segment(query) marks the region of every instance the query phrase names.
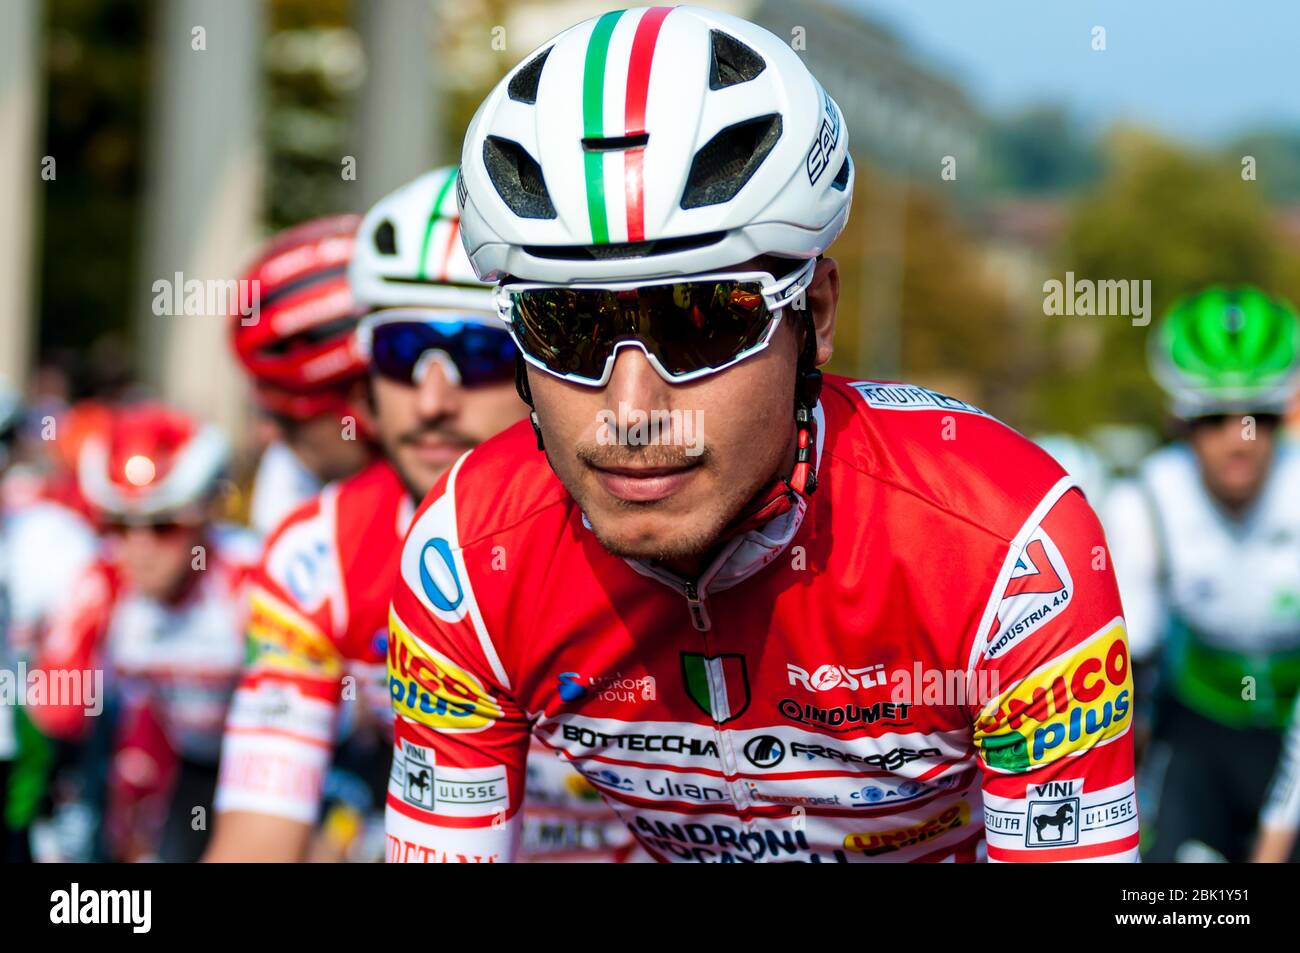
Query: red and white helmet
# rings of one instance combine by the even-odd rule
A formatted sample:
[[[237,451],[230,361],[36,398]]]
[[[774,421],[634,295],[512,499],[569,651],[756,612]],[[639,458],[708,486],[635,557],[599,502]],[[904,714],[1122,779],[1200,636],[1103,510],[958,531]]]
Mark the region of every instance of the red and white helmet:
[[[243,280],[258,282],[253,315],[231,315],[232,341],[237,355],[254,380],[257,400],[266,411],[301,420],[327,413],[346,412],[344,396],[348,384],[365,372],[365,362],[358,349],[355,334],[358,311],[347,280],[348,265],[352,255],[359,216],[343,215],[314,220],[287,230],[271,241],[243,276]]]
[[[530,281],[625,280],[717,271],[765,254],[808,260],[822,253],[840,233],[848,217],[854,176],[843,113],[785,41],[748,21],[696,6],[617,10],[569,28],[531,54],[499,83],[472,119],[464,144],[457,190],[465,248],[479,277],[492,280],[507,275]]]
[[[77,473],[83,496],[101,515],[116,519],[154,519],[175,514],[205,502],[215,492],[229,457],[229,444],[221,432],[165,405],[151,403],[128,406],[115,412],[106,434],[97,434],[87,439],[81,450]]]

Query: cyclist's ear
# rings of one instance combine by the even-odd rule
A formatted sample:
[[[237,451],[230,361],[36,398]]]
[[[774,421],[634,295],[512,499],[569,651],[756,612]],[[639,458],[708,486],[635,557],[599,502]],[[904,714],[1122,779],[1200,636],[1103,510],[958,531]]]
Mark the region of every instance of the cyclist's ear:
[[[376,419],[377,415],[371,375],[367,374],[354,382],[349,388],[347,398],[348,405],[357,418],[363,432],[369,434],[377,434],[377,426]]]
[[[816,265],[813,280],[806,293],[808,316],[817,336],[816,363],[819,367],[830,361],[833,351],[833,340],[840,289],[840,278],[836,261],[832,257],[820,256]]]

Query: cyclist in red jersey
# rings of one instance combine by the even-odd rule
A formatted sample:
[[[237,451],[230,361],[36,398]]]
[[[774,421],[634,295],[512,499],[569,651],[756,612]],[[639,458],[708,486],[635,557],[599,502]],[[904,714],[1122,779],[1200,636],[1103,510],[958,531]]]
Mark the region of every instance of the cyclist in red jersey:
[[[69,592],[36,656],[38,669],[51,685],[62,684],[82,689],[46,699],[30,713],[39,727],[53,737],[86,742],[81,760],[92,802],[99,799],[96,775],[107,768],[101,859],[193,861],[202,853],[208,828],[193,823],[195,807],[209,808],[215,786],[222,725],[240,673],[244,589],[256,559],[258,540],[252,532],[213,520],[229,444],[218,431],[168,407],[146,403],[115,410],[106,435],[89,437],[82,449],[78,470],[83,496],[94,507],[104,534],[103,550]]]
[[[255,399],[274,437],[264,450],[255,475],[249,503],[250,524],[261,534],[269,534],[291,511],[318,493],[326,482],[355,474],[373,458],[369,440],[353,438],[345,421],[364,392],[365,361],[358,351],[355,331],[359,315],[347,276],[360,217],[355,215],[336,215],[308,221],[281,232],[265,245],[240,279],[256,289],[255,308],[248,315],[239,310],[229,316],[232,348],[252,380]]]
[[[323,802],[349,776],[359,790],[339,799],[349,805],[325,814],[325,845],[318,842],[308,856],[357,856],[357,851],[333,850],[334,841],[357,841],[356,825],[364,821],[367,786],[375,785],[374,805],[381,805],[389,767],[391,707],[385,657],[388,607],[402,541],[420,499],[464,450],[519,419],[525,411],[513,388],[516,349],[495,315],[490,291],[474,277],[459,241],[452,168],[428,173],[379,202],[364,219],[350,277],[357,300],[373,310],[362,322],[359,345],[371,368],[371,410],[388,458],[334,485],[294,513],[271,537],[256,578],[249,631],[252,656],[227,726],[217,807],[221,814],[209,860],[294,860],[303,857]],[[355,770],[326,772],[345,738]],[[364,740],[380,735],[379,757],[366,757]]]
[[[529,738],[541,739],[593,781],[649,853],[664,861],[1134,860],[1138,838],[1130,725],[1132,694],[1123,617],[1101,529],[1086,501],[1060,467],[1028,441],[968,404],[912,385],[825,379],[815,369],[830,359],[839,273],[824,252],[846,220],[854,176],[841,112],[784,42],[748,22],[696,7],[617,10],[564,31],[510,72],[480,108],[466,138],[458,188],[464,243],[479,277],[499,280],[498,305],[529,366],[518,384],[534,415],[459,459],[426,500],[405,542],[390,618],[389,663],[398,718],[386,825],[390,861],[507,861],[516,857]]]

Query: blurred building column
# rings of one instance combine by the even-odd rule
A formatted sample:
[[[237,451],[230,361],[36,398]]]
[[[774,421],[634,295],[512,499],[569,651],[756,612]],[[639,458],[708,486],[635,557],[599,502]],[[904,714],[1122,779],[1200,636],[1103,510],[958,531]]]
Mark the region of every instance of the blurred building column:
[[[436,53],[434,31],[439,9],[447,0],[385,0],[354,5],[366,59],[366,78],[358,104],[355,128],[356,181],[345,182],[344,203],[350,210],[363,212],[384,195],[444,160],[458,160],[458,143],[445,155],[443,148],[443,85],[440,81],[440,58]]]
[[[40,177],[41,165],[37,147],[43,84],[39,73],[41,32],[39,0],[6,0],[0,4],[0,225],[0,345],[0,376],[19,389],[25,385],[34,346],[34,305],[36,232],[34,225],[45,183]]]
[[[259,137],[263,3],[259,0],[173,0],[157,6],[159,21],[154,40],[155,67],[149,116],[144,241],[137,305],[141,377],[167,399],[232,431],[240,428],[247,390],[228,343],[228,318],[222,313],[155,313],[156,282],[217,281],[234,278],[256,247],[263,168]]]

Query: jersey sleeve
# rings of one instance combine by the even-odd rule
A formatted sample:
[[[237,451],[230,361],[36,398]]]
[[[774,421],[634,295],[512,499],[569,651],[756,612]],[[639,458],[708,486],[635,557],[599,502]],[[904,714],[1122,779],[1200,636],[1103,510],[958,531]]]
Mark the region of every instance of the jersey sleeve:
[[[327,522],[318,517],[290,521],[270,539],[260,564],[252,572],[247,588],[246,663],[227,716],[215,806],[218,812],[246,811],[314,824],[318,813],[324,779],[331,758],[342,688],[343,658],[331,636],[340,592],[331,580],[333,547]]]
[[[395,716],[394,752],[385,812],[388,862],[509,862],[515,859],[518,848],[531,722],[513,700],[510,682],[485,626],[476,591],[491,582],[468,571],[480,561],[460,543],[455,488],[463,457],[434,492],[406,538],[390,613],[388,652],[389,681]]]
[[[968,675],[977,700],[970,710],[981,769],[989,861],[1136,861],[1138,828],[1132,736],[1133,684],[1123,613],[1105,541],[1097,519],[1080,493],[1071,489],[1053,501],[1051,493],[1011,544],[975,641]]]
[[[97,542],[92,528],[76,513],[58,504],[41,502],[19,511],[7,527],[12,531],[9,541],[10,557],[8,587],[11,645],[21,658],[32,652],[41,631],[94,562],[97,552]]]
[[[35,660],[36,683],[45,689],[43,696],[36,698],[30,712],[33,721],[43,733],[67,740],[79,740],[88,729],[87,718],[101,714],[104,707],[104,670],[100,656],[101,644],[114,604],[115,594],[113,577],[103,564],[92,564],[76,581],[67,600],[51,617],[48,631],[39,648]]]
[[[1260,824],[1264,829],[1294,831],[1300,827],[1300,696],[1298,696],[1284,741],[1281,756],[1269,788],[1261,814]]]
[[[1159,575],[1161,545],[1151,504],[1138,484],[1131,480],[1116,485],[1107,496],[1102,517],[1115,566],[1117,580],[1123,601],[1131,651],[1139,662],[1150,659],[1158,650],[1166,614]]]

